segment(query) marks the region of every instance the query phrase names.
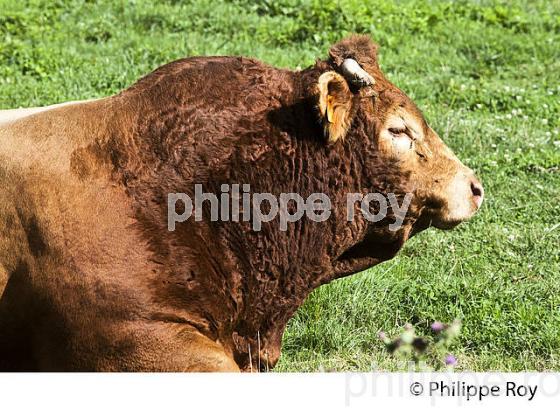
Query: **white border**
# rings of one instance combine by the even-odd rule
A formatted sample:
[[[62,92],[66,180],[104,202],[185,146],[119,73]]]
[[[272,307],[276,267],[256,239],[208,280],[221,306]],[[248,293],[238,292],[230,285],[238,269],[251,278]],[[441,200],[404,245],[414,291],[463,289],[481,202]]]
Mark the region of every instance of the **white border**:
[[[2,409],[90,409],[95,410],[119,408],[148,409],[270,409],[374,409],[389,405],[410,406],[413,410],[436,407],[455,408],[507,405],[509,410],[520,408],[552,408],[557,406],[560,389],[560,373],[324,373],[302,374],[170,374],[130,373],[101,374],[97,373],[2,373],[0,377],[0,401]],[[532,401],[526,397],[512,397],[503,393],[495,397],[469,398],[459,395],[447,397],[426,393],[430,382],[455,383],[478,386],[500,386],[502,393],[507,382],[538,387]],[[415,397],[411,392],[411,385],[420,383],[423,387],[423,393]]]

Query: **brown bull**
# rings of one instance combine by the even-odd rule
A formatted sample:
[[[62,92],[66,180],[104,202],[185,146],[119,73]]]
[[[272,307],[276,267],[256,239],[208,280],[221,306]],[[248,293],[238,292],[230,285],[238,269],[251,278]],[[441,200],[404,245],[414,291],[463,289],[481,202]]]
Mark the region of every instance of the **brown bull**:
[[[288,320],[315,287],[391,259],[412,235],[428,227],[450,228],[471,217],[481,205],[483,192],[472,171],[461,163],[428,125],[412,101],[384,77],[377,63],[376,46],[365,36],[354,36],[332,47],[329,58],[301,71],[278,69],[251,59],[236,57],[201,57],[184,59],[165,65],[119,94],[108,98],[54,107],[0,111],[0,370],[106,371],[232,371],[274,366],[280,356],[281,338]],[[302,218],[280,230],[279,217],[265,223],[256,231],[248,221],[211,221],[210,203],[205,201],[201,221],[192,217],[168,230],[168,197],[172,192],[194,195],[196,183],[219,197],[222,184],[249,184],[251,192],[296,193],[305,199],[312,193],[325,193],[331,201],[331,215],[321,223]],[[350,222],[347,217],[348,193],[395,195],[401,203],[408,192],[413,197],[399,229],[389,228],[398,216],[390,210],[386,218],[373,222],[359,211]]]

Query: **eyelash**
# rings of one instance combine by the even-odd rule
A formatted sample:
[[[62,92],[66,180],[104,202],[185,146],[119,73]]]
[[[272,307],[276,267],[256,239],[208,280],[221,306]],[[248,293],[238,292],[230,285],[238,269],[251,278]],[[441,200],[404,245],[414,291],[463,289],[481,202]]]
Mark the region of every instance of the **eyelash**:
[[[399,136],[403,134],[405,135],[413,141],[416,139],[412,137],[412,136],[407,128],[401,129],[393,128],[389,128],[388,130],[391,134],[395,136]]]
[[[400,130],[396,128],[389,128],[388,130],[391,134],[396,135],[398,135],[402,133],[405,133],[405,130]]]
[[[409,130],[407,129],[409,128],[401,129],[393,128],[389,128],[388,130],[394,137],[398,137],[403,135],[409,138],[410,140],[410,149],[412,149],[414,145],[416,139],[411,135]]]

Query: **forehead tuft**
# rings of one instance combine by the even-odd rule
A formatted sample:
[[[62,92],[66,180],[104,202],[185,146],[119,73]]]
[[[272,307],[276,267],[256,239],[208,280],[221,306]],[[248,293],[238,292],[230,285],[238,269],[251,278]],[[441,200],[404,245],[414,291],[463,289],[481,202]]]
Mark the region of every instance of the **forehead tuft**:
[[[377,52],[378,48],[377,44],[373,42],[369,36],[365,35],[354,35],[342,40],[331,47],[329,51],[329,56],[332,63],[337,66],[341,65],[345,59],[350,58],[355,60],[369,73],[373,75],[377,71],[379,71]]]

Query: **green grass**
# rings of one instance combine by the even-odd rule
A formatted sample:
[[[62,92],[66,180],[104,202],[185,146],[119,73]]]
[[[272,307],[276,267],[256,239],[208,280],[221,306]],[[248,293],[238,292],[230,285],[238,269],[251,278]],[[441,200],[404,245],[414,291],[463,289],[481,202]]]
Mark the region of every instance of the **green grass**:
[[[462,318],[463,330],[456,350],[462,370],[560,370],[560,4],[559,0],[458,2],[320,0],[299,2],[294,0],[161,2],[158,6],[142,1],[22,1],[0,0],[0,108],[35,106],[113,94],[163,63],[189,55],[231,54],[253,56],[282,67],[308,66],[319,56],[325,56],[329,44],[352,32],[369,33],[381,46],[380,62],[388,77],[411,96],[424,111],[431,124],[466,164],[476,169],[485,186],[488,198],[476,219],[450,232],[428,230],[409,242],[397,259],[316,290],[290,323],[284,338],[283,355],[277,369],[283,371],[403,369],[386,353],[375,335],[382,329],[392,334],[408,321],[427,332],[430,321]]]

